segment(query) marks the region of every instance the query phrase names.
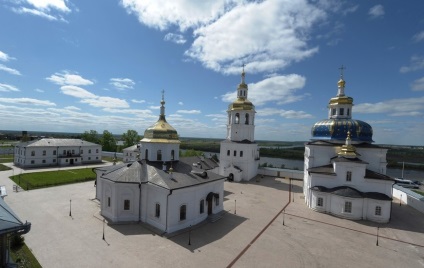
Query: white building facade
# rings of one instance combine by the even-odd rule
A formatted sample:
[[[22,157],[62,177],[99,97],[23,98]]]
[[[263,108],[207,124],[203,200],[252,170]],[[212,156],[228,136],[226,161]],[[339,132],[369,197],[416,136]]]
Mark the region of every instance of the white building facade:
[[[138,148],[138,159],[134,162],[96,168],[96,197],[100,202],[101,214],[111,222],[145,222],[166,233],[171,233],[199,223],[223,211],[224,177],[202,168],[208,166],[204,159],[197,157],[191,157],[179,159],[179,141],[177,131],[168,124],[165,118],[165,102],[162,97],[161,106],[161,113],[158,121],[146,130]]]
[[[391,215],[391,207],[393,179],[386,175],[386,160],[387,148],[380,147],[372,144],[372,126],[362,121],[352,119],[353,99],[345,95],[345,82],[342,77],[338,83],[338,95],[330,100],[328,119],[317,122],[312,129],[312,140],[305,145],[304,176],[304,185],[303,189],[306,203],[311,209],[349,219],[356,220],[368,220],[376,222],[389,222]]]
[[[243,69],[241,82],[238,87],[237,92],[237,100],[230,104],[227,111],[228,118],[227,125],[227,135],[225,140],[220,143],[220,157],[219,174],[226,177],[230,180],[239,181],[248,181],[257,175],[257,173],[259,162],[259,149],[257,144],[254,139],[254,133],[255,127],[254,123],[255,117],[255,107],[248,99],[248,87],[245,81],[245,73]]]
[[[101,145],[89,142],[79,139],[65,139],[43,138],[44,139],[26,142],[22,142],[16,145],[14,149],[14,165],[27,168],[35,167],[62,166],[67,166],[100,163],[102,162],[102,149]]]

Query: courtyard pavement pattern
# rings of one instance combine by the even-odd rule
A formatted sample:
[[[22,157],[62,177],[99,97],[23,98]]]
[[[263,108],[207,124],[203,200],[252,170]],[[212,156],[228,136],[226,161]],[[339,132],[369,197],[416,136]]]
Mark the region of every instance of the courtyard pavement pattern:
[[[388,224],[378,224],[365,221],[351,221],[316,212],[308,209],[304,201],[301,181],[294,181],[293,196],[289,194],[290,182],[286,179],[267,177],[245,183],[237,183],[225,182],[224,205],[225,212],[223,218],[213,223],[200,224],[188,230],[172,234],[167,238],[156,233],[143,224],[103,224],[103,219],[99,214],[99,204],[95,199],[95,188],[93,182],[88,182],[29,191],[12,192],[13,182],[7,177],[21,172],[15,167],[14,171],[0,172],[0,185],[6,185],[8,195],[4,199],[23,221],[28,220],[32,225],[31,231],[25,235],[25,241],[43,267],[227,267],[231,264],[235,267],[411,267],[424,267],[424,215],[405,205],[399,206],[399,200],[395,199],[392,205],[392,221]],[[379,227],[379,245],[376,246],[377,227]],[[286,211],[276,216],[287,203]],[[251,241],[263,231],[253,244]],[[275,216],[274,221],[264,230]],[[247,246],[247,251],[240,255]],[[103,241],[103,227],[105,237]]]

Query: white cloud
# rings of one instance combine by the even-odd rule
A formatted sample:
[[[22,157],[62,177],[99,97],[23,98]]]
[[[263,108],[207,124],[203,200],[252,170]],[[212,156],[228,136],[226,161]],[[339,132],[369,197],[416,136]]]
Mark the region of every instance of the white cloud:
[[[132,13],[136,15],[141,23],[153,28],[164,30],[173,25],[179,26],[181,30],[185,30],[190,27],[195,27],[212,21],[219,17],[224,12],[225,8],[230,6],[236,2],[242,2],[235,0],[225,0],[203,1],[172,0],[174,1],[164,0],[147,1],[141,0],[122,0],[121,3],[128,13]]]
[[[141,104],[141,103],[145,103],[147,101],[143,100],[140,100],[132,99],[131,102]]]
[[[66,0],[26,0],[29,4],[33,6],[37,9],[41,10],[45,10],[49,11],[53,9],[56,10],[66,13],[72,11],[67,7],[66,2]]]
[[[385,13],[384,8],[382,5],[376,5],[372,7],[371,7],[368,13],[371,17],[372,18],[378,18],[384,16]]]
[[[127,108],[130,106],[129,105],[125,100],[117,98],[109,97],[99,97],[95,98],[91,98],[83,99],[79,102],[84,103],[86,103],[94,107],[109,108]]]
[[[102,110],[111,113],[117,113],[128,114],[148,116],[151,115],[154,117],[157,118],[157,116],[155,115],[153,116],[151,110],[143,109],[145,110],[137,109],[122,109],[110,108],[106,108]]]
[[[56,104],[51,102],[52,101],[45,100],[41,100],[29,98],[0,98],[0,102],[6,103],[21,104],[27,105],[44,106],[56,106]]]
[[[424,91],[424,77],[421,78],[416,80],[411,84],[411,87],[413,91]]]
[[[8,61],[12,59],[15,59],[9,56],[9,55],[1,51],[0,52],[0,60],[5,62]]]
[[[184,103],[180,101],[180,102],[177,103],[182,106],[184,105]]]
[[[415,55],[411,57],[409,66],[403,66],[400,68],[400,72],[403,73],[405,73],[419,70],[424,68],[424,57]]]
[[[182,44],[186,43],[187,40],[185,39],[183,35],[179,34],[169,33],[167,33],[164,38],[165,41],[168,41],[173,42],[177,44]]]
[[[365,103],[359,104],[355,106],[354,112],[359,113],[382,113],[387,114],[390,116],[418,116],[423,114],[424,108],[424,96],[419,98],[397,99],[388,100],[384,102],[372,103]]]
[[[412,39],[413,39],[414,42],[419,42],[424,40],[424,31],[422,31],[414,35]]]
[[[0,64],[0,70],[7,72],[14,75],[21,75],[21,74],[18,70],[10,68],[2,64]]]
[[[278,115],[284,118],[293,119],[298,119],[313,118],[313,116],[303,111],[299,111],[287,110],[271,108],[263,108],[265,109],[260,109],[256,111],[258,116],[267,116]]]
[[[67,106],[63,108],[66,110],[72,110],[77,111],[82,110],[80,108],[73,106]]]
[[[16,7],[12,7],[12,11],[18,14],[29,14],[43,18],[52,21],[60,21],[67,22],[62,16],[62,14],[66,14],[71,12],[71,9],[66,5],[68,1],[64,0],[27,0],[23,1],[22,0],[14,2],[15,6]]]
[[[63,73],[56,73],[45,79],[59,85],[70,85],[79,86],[86,85],[90,85],[94,84],[93,82],[89,80],[84,78],[77,74],[72,74],[66,71],[61,72]]]
[[[13,91],[16,92],[20,91],[19,89],[12,85],[6,84],[4,84],[0,83],[0,92],[9,92]]]
[[[110,84],[119,90],[133,89],[135,82],[132,80],[128,78],[111,78],[110,80]]]
[[[15,8],[12,10],[19,14],[29,14],[33,15],[50,20],[50,21],[54,21],[58,20],[58,18],[54,16],[40,10],[27,8],[26,7],[22,7],[17,9]]]
[[[40,89],[36,88],[38,89],[35,89],[35,91],[40,93],[44,93],[44,90]]]
[[[149,106],[149,109],[157,110],[160,109],[161,106]]]
[[[295,95],[296,91],[304,87],[306,80],[305,78],[299,75],[295,74],[285,75],[273,76],[265,79],[256,83],[248,84],[248,99],[258,106],[264,105],[269,102],[275,102],[278,104],[282,104],[295,102],[300,100],[305,97],[302,95]],[[236,91],[234,92],[229,92],[222,96],[222,100],[226,102],[233,102],[236,98]]]
[[[80,87],[75,86],[71,85],[61,86],[61,90],[63,94],[71,96],[78,98],[85,98],[94,99],[98,97],[94,94]]]
[[[318,47],[309,48],[307,43],[312,27],[326,18],[326,13],[318,7],[310,4],[306,1],[288,1],[268,0],[270,1],[251,2],[236,6],[213,23],[199,28],[194,31],[195,39],[191,47],[185,54],[190,57],[202,62],[204,66],[213,70],[228,74],[239,73],[242,63],[248,63],[249,69],[252,73],[277,70],[285,67],[294,61],[300,61],[318,52]]]
[[[177,110],[177,113],[188,114],[199,114],[202,112],[199,110]]]

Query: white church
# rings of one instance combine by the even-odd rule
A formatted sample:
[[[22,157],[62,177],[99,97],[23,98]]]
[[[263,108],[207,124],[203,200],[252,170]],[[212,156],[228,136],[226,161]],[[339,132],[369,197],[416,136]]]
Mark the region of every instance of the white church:
[[[392,187],[394,183],[393,179],[386,175],[386,160],[387,148],[380,147],[372,144],[373,129],[368,123],[358,120],[352,119],[353,98],[345,96],[345,83],[342,72],[341,78],[338,82],[338,92],[336,97],[331,98],[328,107],[328,119],[317,122],[312,128],[312,138],[305,146],[304,171],[304,189],[305,201],[309,208],[320,212],[327,213],[340,217],[355,220],[368,220],[382,223],[389,222],[391,215]]]
[[[136,153],[137,161],[104,167],[95,168],[96,178],[96,197],[100,202],[100,213],[109,221],[114,223],[133,222],[144,222],[165,233],[171,233],[199,223],[210,217],[216,217],[223,211],[224,191],[224,177],[212,172],[214,165],[209,159],[195,157],[179,158],[179,151],[180,143],[177,131],[165,120],[165,103],[163,95],[162,97],[159,120],[152,126],[145,130],[144,137],[136,147],[129,149],[129,153]]]
[[[259,162],[259,149],[257,144],[254,139],[254,133],[255,127],[254,123],[255,115],[255,106],[248,99],[248,87],[245,81],[245,73],[243,68],[241,79],[241,82],[237,89],[237,99],[232,103],[228,107],[227,135],[225,140],[220,143],[220,157],[219,174],[226,177],[231,181],[248,181],[257,175]]]

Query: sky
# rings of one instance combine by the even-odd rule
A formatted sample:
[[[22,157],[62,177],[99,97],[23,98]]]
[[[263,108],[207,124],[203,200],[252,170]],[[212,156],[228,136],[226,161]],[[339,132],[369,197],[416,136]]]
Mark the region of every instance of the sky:
[[[337,82],[340,78],[340,67],[344,66],[345,93],[354,99],[353,118],[367,122],[373,127],[375,144],[424,145],[424,116],[424,0],[349,1],[320,0],[202,0],[107,0],[0,0],[0,130],[17,130],[64,132],[105,131],[121,134],[132,128],[141,134],[158,119],[160,102],[164,90],[167,121],[184,137],[217,138],[226,139],[227,106],[235,100],[237,87],[241,80],[242,67],[245,63],[248,98],[256,107],[255,140],[306,141],[311,138],[311,129],[315,122],[328,118],[328,101],[337,94]]]

